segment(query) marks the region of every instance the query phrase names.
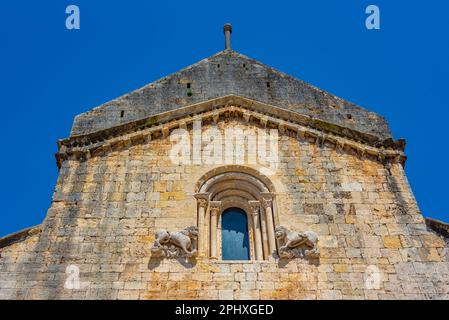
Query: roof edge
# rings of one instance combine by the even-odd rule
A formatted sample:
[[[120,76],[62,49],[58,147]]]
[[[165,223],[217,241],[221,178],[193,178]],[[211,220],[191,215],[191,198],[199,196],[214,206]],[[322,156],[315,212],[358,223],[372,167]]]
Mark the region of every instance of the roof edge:
[[[40,223],[39,225],[33,226],[16,232],[0,238],[0,249],[10,246],[16,243],[22,242],[31,237],[38,234],[42,231],[42,226]]]
[[[253,108],[263,112],[270,113],[270,109],[276,109],[280,111],[280,116],[287,120],[291,120],[323,131],[327,131],[333,133],[355,140],[359,140],[371,145],[388,148],[392,148],[404,151],[405,147],[405,139],[400,139],[396,142],[391,138],[383,140],[376,136],[371,134],[362,132],[346,127],[319,119],[318,118],[296,112],[274,105],[237,95],[232,94],[188,105],[184,107],[156,114],[132,121],[96,131],[84,134],[76,135],[72,135],[69,137],[58,141],[59,146],[68,144],[75,141],[98,140],[100,136],[108,136],[120,134],[125,134],[136,126],[149,125],[153,126],[173,120],[177,118],[184,117],[201,112],[211,108],[215,108],[220,105],[227,105],[235,103],[248,105]]]
[[[245,59],[252,63],[263,67],[283,77],[299,83],[306,86],[314,91],[334,99],[340,103],[356,108],[364,112],[376,115],[380,119],[389,127],[385,116],[370,110],[358,104],[327,91],[316,86],[297,77],[280,70],[232,49],[225,49],[202,59],[177,71],[170,73],[170,74],[148,83],[136,89],[124,94],[118,96],[108,101],[86,111],[76,115],[70,132],[71,136],[75,136],[77,132],[75,129],[78,120],[82,118],[109,107],[121,103],[127,99],[149,88],[156,88],[158,85],[167,81],[179,74],[189,70],[220,55],[234,55],[237,57]],[[388,134],[391,138],[391,133],[389,130]]]
[[[75,118],[80,115],[95,111],[102,108],[106,107],[111,104],[116,102],[117,100],[126,98],[134,94],[138,93],[147,88],[158,83],[166,80],[176,75],[177,74],[190,69],[203,62],[224,53],[234,52],[240,54],[235,51],[231,49],[225,49],[202,59],[177,71],[175,71],[165,76],[156,79],[138,88],[126,93],[117,96],[108,101],[94,107],[86,111],[76,115]]]
[[[439,235],[449,240],[449,224],[445,222],[436,219],[430,218],[425,218],[426,226]]]

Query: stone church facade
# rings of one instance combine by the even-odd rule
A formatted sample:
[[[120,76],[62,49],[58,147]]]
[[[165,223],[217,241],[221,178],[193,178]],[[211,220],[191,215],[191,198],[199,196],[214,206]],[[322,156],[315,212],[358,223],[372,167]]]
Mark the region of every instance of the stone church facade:
[[[0,299],[449,299],[449,249],[446,225],[437,222],[427,223],[420,212],[404,172],[404,140],[394,141],[384,118],[233,51],[230,46],[231,27],[225,25],[226,49],[176,73],[76,117],[70,137],[59,141],[56,157],[59,174],[51,205],[43,224],[0,239]],[[226,212],[236,207],[244,216],[248,258],[235,260],[223,259],[233,238],[225,227]]]

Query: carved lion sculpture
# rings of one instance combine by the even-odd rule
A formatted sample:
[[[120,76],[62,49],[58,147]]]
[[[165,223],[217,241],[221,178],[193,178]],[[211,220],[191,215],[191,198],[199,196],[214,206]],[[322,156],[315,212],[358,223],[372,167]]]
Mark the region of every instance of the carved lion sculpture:
[[[280,226],[275,229],[276,237],[280,245],[279,252],[280,257],[285,258],[315,258],[319,256],[319,249],[317,245],[318,241],[318,237],[316,233],[312,231],[298,232],[293,232],[284,227]]]
[[[156,233],[156,239],[151,249],[152,253],[157,255],[158,254],[169,258],[186,256],[189,257],[193,256],[197,251],[196,249],[192,249],[194,240],[196,240],[198,236],[198,229],[194,226],[190,226],[183,230],[178,232],[170,232],[166,230],[161,230]]]

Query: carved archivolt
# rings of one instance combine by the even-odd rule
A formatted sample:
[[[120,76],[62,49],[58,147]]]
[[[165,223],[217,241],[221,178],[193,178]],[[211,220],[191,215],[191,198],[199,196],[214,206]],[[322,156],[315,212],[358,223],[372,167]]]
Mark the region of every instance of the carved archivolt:
[[[250,252],[250,259],[255,260],[267,260],[276,256],[276,242],[274,233],[273,194],[270,189],[274,189],[271,183],[267,178],[262,176],[256,171],[243,166],[226,166],[215,169],[203,176],[197,184],[199,193],[195,195],[197,199],[197,206],[199,237],[199,250],[201,254],[212,259],[220,259],[221,253],[221,214],[228,208],[236,207],[244,210],[247,215]],[[203,205],[202,199],[208,199],[208,206]]]
[[[234,171],[235,167],[230,171],[226,172],[214,171],[198,185],[198,191],[195,195],[197,202],[197,219],[198,227],[192,226],[178,232],[170,232],[166,230],[158,231],[152,249],[153,254],[168,258],[189,257],[198,254],[200,259],[205,258],[220,259],[221,253],[221,231],[220,224],[221,214],[227,209],[233,207],[241,208],[247,213],[250,250],[250,260],[266,260],[279,258],[288,259],[304,259],[315,258],[319,257],[318,236],[314,231],[295,232],[281,226],[276,226],[274,215],[276,207],[274,203],[275,195],[259,177],[245,172]]]
[[[156,239],[151,249],[153,255],[158,256],[170,258],[187,257],[192,257],[197,253],[196,244],[198,236],[198,229],[194,226],[190,226],[183,230],[178,232],[170,232],[166,230],[161,230],[156,233]]]
[[[319,258],[319,249],[317,245],[318,241],[318,237],[316,233],[312,231],[298,232],[289,231],[288,229],[282,226],[278,226],[275,230],[276,237],[278,241],[279,247],[278,253],[281,258],[291,259],[298,258],[306,259],[307,258]]]

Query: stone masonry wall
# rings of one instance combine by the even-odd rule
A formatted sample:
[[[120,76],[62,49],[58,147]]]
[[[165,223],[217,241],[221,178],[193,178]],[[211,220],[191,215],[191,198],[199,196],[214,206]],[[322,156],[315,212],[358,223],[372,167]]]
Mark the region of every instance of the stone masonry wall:
[[[276,188],[276,212],[281,225],[296,231],[313,230],[319,235],[320,259],[312,263],[302,260],[229,263],[202,259],[187,261],[152,259],[150,249],[157,229],[180,230],[196,223],[196,182],[217,165],[173,166],[168,155],[172,145],[168,136],[83,161],[67,160],[63,162],[51,205],[40,234],[0,250],[0,299],[344,299],[449,298],[449,249],[444,240],[427,229],[400,164],[385,166],[376,160],[364,158],[326,144],[321,146],[309,141],[280,135],[281,162],[275,176],[269,177]],[[64,289],[69,264],[77,266],[82,287],[78,290]],[[250,125],[238,119],[228,119],[217,126],[222,130],[231,124],[243,128]]]

